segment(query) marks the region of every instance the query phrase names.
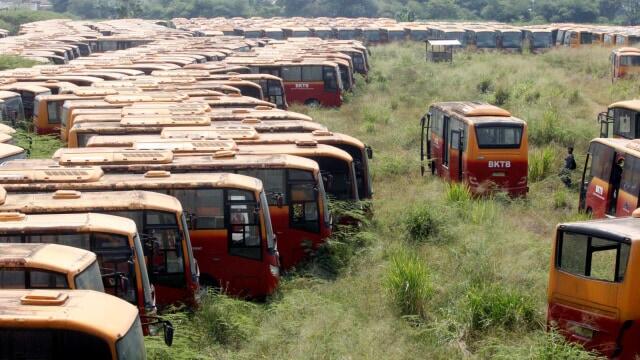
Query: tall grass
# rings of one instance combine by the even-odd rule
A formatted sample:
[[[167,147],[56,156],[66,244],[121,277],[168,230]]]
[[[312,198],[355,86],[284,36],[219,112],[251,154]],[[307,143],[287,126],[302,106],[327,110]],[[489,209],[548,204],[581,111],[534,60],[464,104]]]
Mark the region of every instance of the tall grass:
[[[39,63],[37,62],[20,56],[14,55],[0,55],[0,71],[5,70],[17,68],[26,68],[31,67]]]
[[[560,168],[555,168],[557,155],[556,149],[549,147],[545,147],[539,150],[534,150],[529,157],[529,181],[535,182],[543,180],[555,172],[559,174]]]
[[[414,254],[404,251],[394,254],[391,258],[385,284],[386,289],[390,296],[392,302],[398,309],[401,315],[406,316],[414,315],[423,317],[426,316],[426,306],[434,291],[428,268],[422,260]]]

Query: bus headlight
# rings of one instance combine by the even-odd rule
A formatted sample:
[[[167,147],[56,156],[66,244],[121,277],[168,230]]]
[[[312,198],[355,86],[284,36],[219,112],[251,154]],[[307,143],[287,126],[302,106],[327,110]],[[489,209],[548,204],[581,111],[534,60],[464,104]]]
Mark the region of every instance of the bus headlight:
[[[270,270],[271,274],[275,277],[279,277],[279,267],[271,265],[270,266]]]

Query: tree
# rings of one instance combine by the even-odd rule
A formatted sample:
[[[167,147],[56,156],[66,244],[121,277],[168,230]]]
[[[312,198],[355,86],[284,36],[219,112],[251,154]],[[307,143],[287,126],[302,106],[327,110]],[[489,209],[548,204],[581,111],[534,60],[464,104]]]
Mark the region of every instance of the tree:
[[[433,19],[455,19],[459,18],[461,9],[458,5],[451,0],[430,0],[425,7],[425,13],[428,18]]]
[[[625,24],[632,25],[638,25],[640,22],[640,0],[620,0],[620,8],[622,9],[623,19]]]

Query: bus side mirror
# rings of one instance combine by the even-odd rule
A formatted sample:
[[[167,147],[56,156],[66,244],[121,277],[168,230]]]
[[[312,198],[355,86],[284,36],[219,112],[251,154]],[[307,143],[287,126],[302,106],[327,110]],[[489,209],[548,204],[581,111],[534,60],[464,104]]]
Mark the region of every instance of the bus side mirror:
[[[367,158],[371,160],[372,158],[373,160],[373,150],[370,146],[366,146],[366,148]]]
[[[174,335],[174,328],[170,321],[164,321],[163,326],[164,337],[164,341],[167,346],[172,346]]]

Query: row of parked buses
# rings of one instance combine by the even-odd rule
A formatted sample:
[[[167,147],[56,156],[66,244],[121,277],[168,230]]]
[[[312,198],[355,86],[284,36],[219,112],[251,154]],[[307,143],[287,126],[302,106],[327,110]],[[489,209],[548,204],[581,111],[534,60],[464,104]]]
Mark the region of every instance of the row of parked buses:
[[[536,52],[557,46],[577,47],[594,44],[613,46],[628,46],[640,41],[640,30],[634,27],[575,24],[554,24],[530,26],[516,26],[494,22],[450,22],[432,21],[398,22],[392,19],[381,18],[377,19],[363,18],[352,19],[338,18],[318,18],[314,19],[302,18],[235,18],[231,19],[221,18],[208,19],[198,18],[193,19],[175,18],[172,23],[179,29],[190,31],[196,36],[242,36],[249,39],[269,38],[279,40],[297,38],[317,37],[324,39],[359,40],[368,45],[407,40],[419,41],[432,40],[459,40],[461,48],[478,49],[500,49],[508,51],[521,51],[525,49]]]
[[[67,145],[48,159],[5,158],[0,169],[0,265],[0,358],[56,358],[71,355],[76,358],[144,359],[143,336],[164,332],[166,344],[172,344],[173,326],[158,315],[160,310],[179,304],[195,309],[204,288],[215,287],[230,295],[250,299],[263,299],[276,291],[281,274],[303,264],[331,236],[334,223],[351,223],[351,218],[334,218],[329,210],[329,201],[344,201],[362,209],[373,195],[369,165],[372,149],[349,135],[333,132],[305,115],[285,110],[295,86],[288,88],[286,78],[311,94],[323,91],[310,88],[320,80],[333,84],[353,86],[357,59],[368,66],[368,52],[358,41],[336,42],[312,39],[307,42],[255,42],[237,38],[168,39],[164,37],[129,49],[94,53],[71,60],[68,64],[7,71],[0,74],[2,90],[16,97],[19,116],[2,117],[10,126],[32,126],[38,133],[58,135]],[[125,21],[112,22],[112,32],[122,35],[132,26]],[[41,26],[29,25],[28,30],[38,33]],[[142,29],[147,22],[132,22]]]

